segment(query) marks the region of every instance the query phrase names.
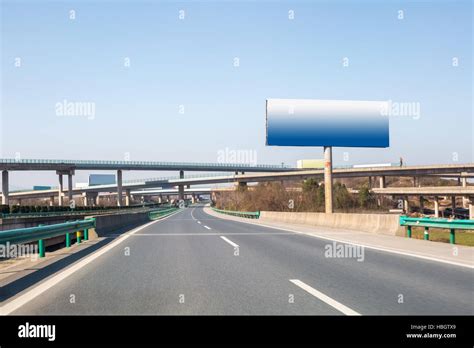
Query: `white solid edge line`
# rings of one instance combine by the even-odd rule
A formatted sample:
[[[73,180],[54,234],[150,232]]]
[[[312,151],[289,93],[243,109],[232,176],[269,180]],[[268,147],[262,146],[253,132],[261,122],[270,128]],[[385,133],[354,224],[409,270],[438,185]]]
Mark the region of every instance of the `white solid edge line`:
[[[240,247],[235,243],[230,240],[224,236],[220,236],[221,240],[222,239],[231,245],[235,248],[236,248]]]
[[[334,238],[311,234],[307,232],[300,231],[294,230],[288,228],[278,227],[264,224],[256,223],[245,221],[241,221],[230,219],[220,218],[223,220],[225,220],[250,224],[257,226],[261,226],[269,228],[274,229],[293,232],[294,233],[306,235],[311,237],[343,243],[357,246],[361,246],[365,248],[370,249],[407,256],[438,262],[467,268],[474,269],[474,266],[469,265],[447,260],[433,258],[433,257],[410,253],[399,250],[373,246]],[[206,214],[211,215],[205,212]]]
[[[33,288],[20,296],[0,307],[0,315],[7,315],[21,307],[33,299],[57,284],[78,270],[82,268],[102,255],[121,243],[135,233],[151,225],[162,221],[182,211],[178,211],[158,220],[152,221],[133,230],[124,234],[123,236],[101,248],[87,257],[83,259],[56,275]]]
[[[211,228],[206,225],[204,225],[205,228],[209,230],[211,230]]]
[[[361,314],[355,311],[339,302],[308,285],[300,280],[296,279],[290,279],[289,281],[296,285],[317,298],[322,301],[339,311],[346,315],[355,316],[360,316]]]

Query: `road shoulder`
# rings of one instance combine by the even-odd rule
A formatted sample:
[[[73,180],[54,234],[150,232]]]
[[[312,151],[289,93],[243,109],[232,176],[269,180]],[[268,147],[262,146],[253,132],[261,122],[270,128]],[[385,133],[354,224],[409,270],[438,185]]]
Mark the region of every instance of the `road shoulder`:
[[[362,246],[376,250],[408,256],[470,268],[474,268],[474,249],[473,247],[413,239],[395,236],[381,235],[351,230],[344,230],[300,224],[292,224],[256,219],[249,219],[227,215],[215,212],[209,207],[204,207],[204,212],[211,216],[222,219],[257,225],[312,236],[318,238],[339,242]]]

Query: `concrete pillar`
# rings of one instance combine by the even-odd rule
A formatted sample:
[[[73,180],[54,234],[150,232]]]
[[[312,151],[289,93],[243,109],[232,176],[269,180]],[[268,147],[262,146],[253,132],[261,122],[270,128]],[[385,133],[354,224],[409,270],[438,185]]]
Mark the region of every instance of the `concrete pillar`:
[[[184,198],[184,187],[183,185],[179,185],[178,188],[178,200],[183,200]],[[182,170],[180,170],[179,175],[180,175],[180,179],[183,179],[184,177],[184,171]]]
[[[474,199],[471,198],[469,201],[469,205],[468,203],[469,209],[469,219],[474,220]]]
[[[161,204],[162,202],[162,195],[159,195],[158,198],[158,203]]]
[[[49,206],[54,206],[54,196],[51,196],[49,202]]]
[[[130,189],[127,189],[126,192],[126,206],[130,206],[131,202],[131,196]]]
[[[58,179],[59,183],[58,190],[58,206],[63,206],[63,176],[62,174],[58,174]]]
[[[324,159],[325,163],[324,172],[325,196],[325,211],[328,215],[333,213],[333,207],[332,172],[332,147],[324,146]]]
[[[467,196],[463,196],[462,199],[462,204],[463,208],[468,208],[469,202],[469,197]],[[461,179],[462,186],[463,188],[467,187],[467,178],[464,176]],[[461,173],[462,175],[467,175],[467,173]]]
[[[100,199],[99,192],[95,198],[95,204],[96,206],[100,206]]]
[[[454,214],[454,210],[456,207],[456,198],[455,196],[451,196],[451,204],[453,212],[453,216]]]
[[[117,204],[118,206],[122,206],[122,170],[117,170]]]
[[[368,178],[368,188],[371,189],[372,187],[372,178],[370,175]]]
[[[82,196],[83,200],[83,204],[84,206],[88,206],[89,205],[88,202],[88,198],[87,193],[83,193]]]
[[[417,187],[417,178],[415,177],[413,177],[413,187]]]
[[[72,201],[73,197],[73,191],[72,193],[73,187],[73,175],[74,174],[70,173],[68,175],[68,202],[70,203]]]
[[[419,196],[420,208],[420,213],[423,214],[424,214],[424,198],[423,196]]]
[[[18,198],[18,205],[21,206],[22,204],[22,199],[20,198]]]
[[[379,188],[384,188],[386,187],[386,183],[385,176],[381,176],[379,179]]]
[[[191,197],[192,201],[193,204],[196,203],[196,198],[195,194],[192,194],[192,199]]]
[[[9,205],[9,175],[7,170],[3,170],[2,173],[2,204],[5,205]]]
[[[404,199],[404,210],[405,214],[408,214],[410,211],[408,196],[405,196]]]
[[[439,218],[439,198],[440,197],[436,196],[434,198],[434,214],[436,218]]]

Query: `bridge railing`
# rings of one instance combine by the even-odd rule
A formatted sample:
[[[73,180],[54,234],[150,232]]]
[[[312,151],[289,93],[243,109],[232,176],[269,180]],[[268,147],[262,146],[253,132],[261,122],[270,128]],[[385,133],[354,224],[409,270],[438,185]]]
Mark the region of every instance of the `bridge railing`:
[[[257,164],[243,163],[203,163],[181,162],[171,162],[149,161],[128,161],[106,160],[83,160],[39,159],[18,159],[0,158],[0,163],[11,164],[55,164],[76,165],[74,164],[83,165],[110,165],[155,166],[174,166],[178,167],[182,166],[197,167],[205,166],[216,167],[227,167],[231,168],[235,167],[248,168],[264,168],[266,169],[293,168],[288,165]]]
[[[407,233],[407,237],[411,239],[412,233],[412,227],[424,227],[424,240],[429,240],[429,229],[431,228],[450,229],[450,243],[455,245],[455,230],[474,230],[474,220],[454,220],[450,219],[430,218],[415,218],[404,216],[400,216],[400,226],[406,226]]]
[[[219,213],[235,216],[253,219],[259,219],[260,215],[260,211],[252,212],[235,211],[223,210],[215,208],[213,208],[211,209]]]
[[[88,240],[88,233],[89,229],[94,228],[96,222],[94,218],[85,220],[33,227],[9,230],[0,231],[0,244],[20,244],[38,242],[39,257],[45,257],[45,247],[44,240],[55,237],[66,235],[66,247],[70,247],[71,243],[71,233],[76,233],[77,243],[81,243],[81,239]]]

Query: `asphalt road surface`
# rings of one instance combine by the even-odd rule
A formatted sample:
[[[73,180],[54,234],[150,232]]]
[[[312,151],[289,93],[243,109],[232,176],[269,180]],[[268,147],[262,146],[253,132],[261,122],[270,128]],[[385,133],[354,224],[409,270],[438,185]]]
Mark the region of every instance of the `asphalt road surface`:
[[[240,314],[327,315],[405,315],[474,314],[474,273],[472,269],[369,249],[364,250],[363,257],[326,257],[325,253],[331,242],[309,236],[217,218],[206,214],[201,207],[184,209],[162,221],[158,221],[136,232],[114,247],[15,310],[12,314],[152,314],[180,315],[197,314],[236,315]]]

